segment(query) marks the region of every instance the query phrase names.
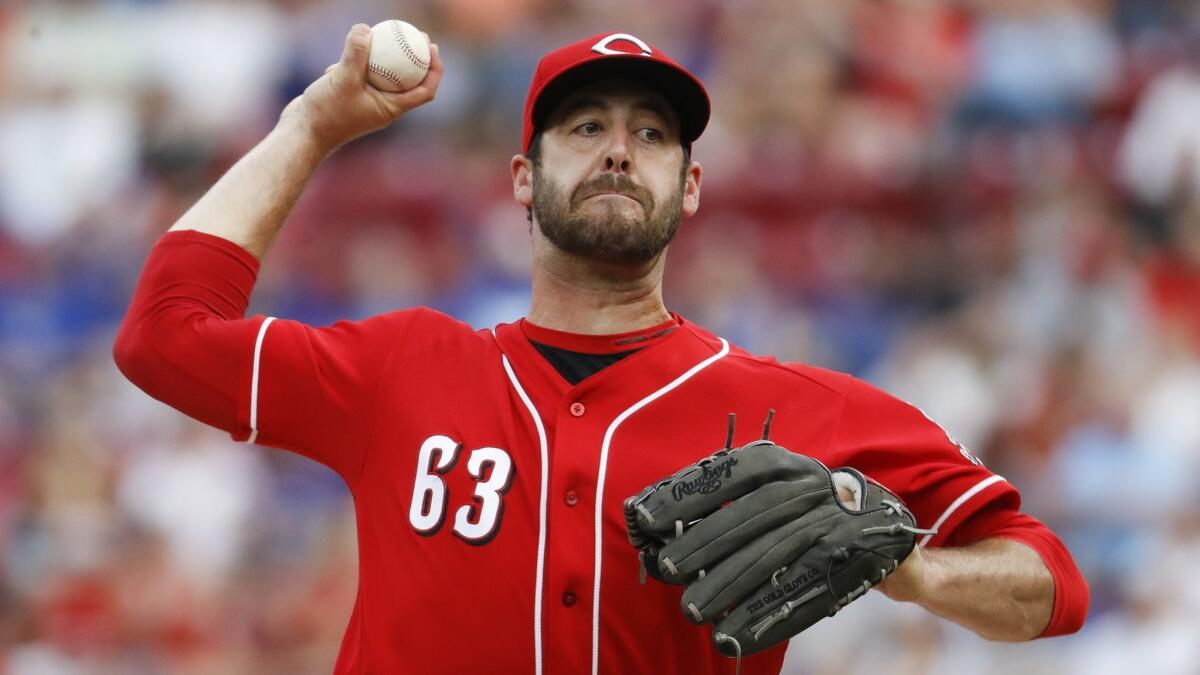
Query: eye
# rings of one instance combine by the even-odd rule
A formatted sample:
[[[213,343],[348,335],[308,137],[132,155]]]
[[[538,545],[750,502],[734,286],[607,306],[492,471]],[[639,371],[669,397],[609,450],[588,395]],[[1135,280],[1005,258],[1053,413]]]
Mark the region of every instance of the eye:
[[[643,140],[650,143],[656,143],[662,140],[663,136],[662,132],[654,128],[649,127],[638,130],[639,137]]]
[[[594,135],[600,131],[600,124],[594,121],[588,121],[590,122],[585,122],[577,126],[574,130],[577,133],[587,136]]]

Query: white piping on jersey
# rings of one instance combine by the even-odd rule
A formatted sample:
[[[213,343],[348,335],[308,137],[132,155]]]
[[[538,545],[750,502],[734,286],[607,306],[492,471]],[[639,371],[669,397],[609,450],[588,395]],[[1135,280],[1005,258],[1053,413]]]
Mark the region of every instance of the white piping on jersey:
[[[930,529],[937,531],[955,511],[967,501],[989,486],[999,481],[1005,480],[1001,475],[993,475],[976,484],[962,494],[943,512]],[[924,548],[934,535],[932,534],[927,534],[920,540],[919,545]]]
[[[539,504],[539,519],[534,608],[534,629],[535,675],[542,675],[542,614],[545,544],[545,538],[547,513],[548,465],[548,446],[546,433],[539,414],[519,382],[506,355],[502,354],[502,363],[511,383],[529,412],[537,430],[539,441],[541,460],[541,476]]]
[[[626,419],[639,410],[677,387],[705,368],[729,353],[729,344],[724,338],[718,338],[722,345],[720,351],[694,366],[671,382],[636,403],[616,417],[609,426],[603,440],[600,459],[595,502],[594,535],[594,545],[595,549],[592,629],[592,654],[591,671],[593,675],[598,675],[599,643],[599,606],[602,564],[602,508],[608,456],[612,439],[616,430]]]
[[[268,326],[274,321],[276,317],[267,317],[261,325],[257,336],[254,350],[249,415],[250,434],[247,439],[246,443],[255,443],[258,434],[257,421],[258,392],[262,346]]]

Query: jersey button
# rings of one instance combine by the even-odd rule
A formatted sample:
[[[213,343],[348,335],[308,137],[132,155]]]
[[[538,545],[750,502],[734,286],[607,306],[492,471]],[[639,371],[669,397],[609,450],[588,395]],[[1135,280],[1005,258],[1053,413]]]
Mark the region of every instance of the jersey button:
[[[572,591],[568,590],[562,594],[562,602],[565,607],[570,607],[576,604],[577,600],[576,594]]]
[[[571,414],[576,417],[581,417],[585,414],[586,410],[585,406],[580,402],[576,401],[571,404],[569,409]]]
[[[573,490],[568,490],[565,492],[564,499],[568,506],[574,506],[578,504],[579,498],[577,491]]]

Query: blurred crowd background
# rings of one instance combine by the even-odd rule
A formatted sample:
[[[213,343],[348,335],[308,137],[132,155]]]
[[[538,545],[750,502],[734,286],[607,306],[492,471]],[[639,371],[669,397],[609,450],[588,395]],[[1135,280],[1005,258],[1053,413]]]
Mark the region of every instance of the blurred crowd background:
[[[786,673],[1200,673],[1200,503],[1200,19],[1194,3],[1163,0],[1008,0],[1004,2],[826,0],[416,0],[404,3],[363,0],[40,0],[0,3],[0,674],[330,673],[357,583],[354,523],[347,489],[331,470],[287,453],[240,445],[154,402],[119,376],[110,357],[112,339],[150,245],[215,179],[270,128],[283,105],[337,58],[350,24],[399,17],[419,25],[438,41],[447,69],[438,99],[387,130],[346,147],[324,165],[265,262],[251,310],[320,324],[422,303],[483,327],[518,318],[527,309],[528,237],[525,212],[512,201],[507,160],[519,150],[520,114],[532,67],[546,50],[589,34],[617,29],[653,42],[702,75],[714,100],[714,119],[694,155],[705,167],[701,213],[686,222],[668,260],[668,307],[751,349],[855,373],[917,404],[1023,491],[1026,508],[1060,532],[1092,586],[1090,621],[1079,635],[1020,645],[998,645],[876,594],[792,642]]]

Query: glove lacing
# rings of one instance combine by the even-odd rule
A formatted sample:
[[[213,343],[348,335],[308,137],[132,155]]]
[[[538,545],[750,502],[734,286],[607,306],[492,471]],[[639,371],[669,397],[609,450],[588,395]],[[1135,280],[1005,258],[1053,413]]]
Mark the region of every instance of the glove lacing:
[[[936,528],[928,529],[919,528],[907,525],[903,523],[894,523],[890,525],[864,528],[861,533],[866,534],[885,532],[890,535],[898,534],[901,531],[906,531],[915,535],[935,535],[938,531]],[[898,503],[892,500],[882,499],[881,503],[896,516],[904,516],[904,510]]]
[[[714,640],[717,644],[731,643],[735,651],[735,675],[740,675],[740,667],[742,656],[741,647],[739,641],[735,638],[724,633],[717,631],[713,634]]]

